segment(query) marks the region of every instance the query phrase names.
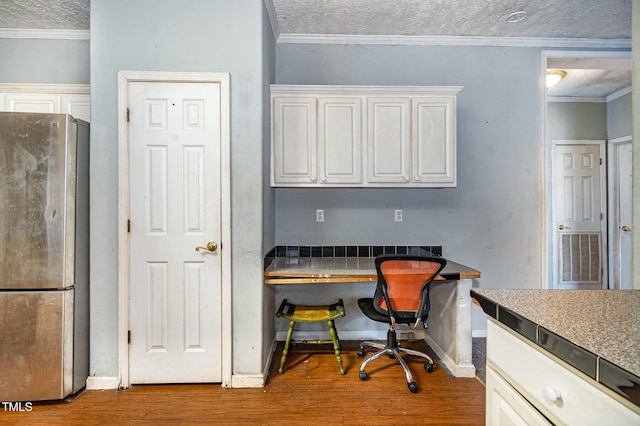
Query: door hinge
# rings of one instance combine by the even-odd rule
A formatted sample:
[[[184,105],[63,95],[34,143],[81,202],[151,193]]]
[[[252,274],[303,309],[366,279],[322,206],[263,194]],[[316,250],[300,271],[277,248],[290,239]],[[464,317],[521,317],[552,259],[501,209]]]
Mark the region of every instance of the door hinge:
[[[603,220],[604,216],[603,217],[603,213],[600,213],[600,220]]]
[[[131,332],[129,329],[127,332],[127,343],[130,344],[131,342]]]
[[[128,107],[126,110],[126,121],[129,122],[130,120],[130,110]]]
[[[602,158],[599,158],[599,162],[601,166],[602,164]]]
[[[131,221],[129,220],[127,220],[127,232],[130,233],[131,231]]]

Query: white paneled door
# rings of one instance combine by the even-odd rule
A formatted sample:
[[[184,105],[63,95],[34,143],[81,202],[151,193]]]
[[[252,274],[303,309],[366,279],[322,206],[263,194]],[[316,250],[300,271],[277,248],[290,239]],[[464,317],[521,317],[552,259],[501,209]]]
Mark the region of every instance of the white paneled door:
[[[130,326],[129,371],[130,383],[221,382],[221,257],[217,245],[221,243],[220,166],[220,85],[215,83],[129,82],[130,199]]]
[[[552,162],[553,201],[554,251],[554,288],[567,289],[573,288],[588,289],[598,289],[603,287],[606,274],[604,274],[605,230],[604,184],[602,171],[603,143],[587,144],[568,144],[554,144]]]
[[[632,289],[631,255],[632,249],[632,234],[631,230],[632,218],[632,142],[624,143],[616,144],[615,153],[616,168],[617,173],[614,177],[614,185],[617,196],[615,200],[616,204],[614,207],[614,222],[616,228],[613,233],[614,257],[612,260],[614,268],[614,288],[621,289]]]

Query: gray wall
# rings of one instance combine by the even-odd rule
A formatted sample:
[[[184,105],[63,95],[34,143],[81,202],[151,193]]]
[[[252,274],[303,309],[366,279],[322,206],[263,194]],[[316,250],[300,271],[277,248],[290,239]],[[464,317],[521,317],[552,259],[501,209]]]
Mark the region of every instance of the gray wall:
[[[262,151],[263,217],[263,251],[267,254],[275,245],[275,190],[270,187],[270,158],[271,140],[270,135],[271,123],[270,114],[271,110],[270,93],[270,84],[275,82],[275,41],[265,8],[263,15],[263,44],[262,55],[263,63],[262,67],[263,89],[262,116],[262,124],[263,140]],[[262,334],[263,344],[263,359],[268,360],[270,356],[271,345],[275,337],[274,330],[275,306],[273,302],[273,289],[264,287],[265,294],[262,300],[263,306],[263,330]]]
[[[263,2],[259,0],[232,2],[224,0],[192,0],[187,3],[175,0],[100,0],[91,2],[91,71],[92,93],[91,210],[91,374],[98,376],[118,376],[118,337],[118,239],[117,228],[118,206],[117,71],[124,70],[194,71],[229,72],[231,76],[231,103],[232,239],[231,243],[233,292],[233,374],[255,374],[261,372],[264,364],[263,335],[263,200],[265,188],[263,168],[268,136],[264,134],[266,116],[264,110],[265,82],[271,74],[262,70],[272,62],[263,59],[272,47],[261,42],[266,33]]]
[[[607,103],[607,123],[608,139],[613,139],[625,136],[628,136],[632,134],[632,105],[631,101],[632,97],[631,93],[615,99]]]
[[[88,84],[90,80],[89,63],[89,40],[48,40],[26,39],[0,39],[0,82],[5,83],[71,84]]]
[[[549,102],[547,111],[548,135],[550,140],[607,140],[607,103],[581,102]]]
[[[541,122],[539,78],[540,50],[533,48],[484,47],[278,44],[277,49],[277,83],[284,84],[436,85],[464,85],[458,97],[458,187],[451,189],[322,189],[318,190],[276,189],[276,244],[410,244],[419,243],[443,245],[445,257],[480,270],[483,278],[474,281],[474,287],[495,288],[541,288],[541,183]],[[473,329],[484,329],[484,315],[474,307]],[[392,213],[395,208],[404,209],[404,222],[395,224]],[[315,223],[315,209],[325,209],[325,223]],[[286,291],[294,296],[305,297],[292,289]]]
[[[632,253],[633,289],[640,289],[640,155],[635,155],[633,159],[633,171],[632,194],[633,204],[632,208],[633,214],[632,226],[633,232],[633,247],[635,247]],[[640,3],[635,1],[632,4],[632,85],[636,87],[640,87]],[[633,152],[640,152],[640,90],[632,92],[632,116]]]

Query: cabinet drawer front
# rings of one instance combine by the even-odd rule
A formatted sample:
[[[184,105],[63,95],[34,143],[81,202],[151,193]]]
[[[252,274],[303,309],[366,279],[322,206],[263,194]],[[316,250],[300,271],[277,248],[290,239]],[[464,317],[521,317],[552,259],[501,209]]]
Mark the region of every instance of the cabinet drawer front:
[[[486,369],[486,424],[491,426],[514,425],[550,425],[543,415],[524,398],[495,371],[491,368]]]
[[[606,393],[593,382],[584,378],[569,367],[558,362],[529,342],[504,329],[490,319],[487,324],[487,363],[498,370],[516,390],[522,394],[540,411],[555,423],[590,425],[617,424],[615,425],[636,424],[640,423],[640,414],[636,413]]]

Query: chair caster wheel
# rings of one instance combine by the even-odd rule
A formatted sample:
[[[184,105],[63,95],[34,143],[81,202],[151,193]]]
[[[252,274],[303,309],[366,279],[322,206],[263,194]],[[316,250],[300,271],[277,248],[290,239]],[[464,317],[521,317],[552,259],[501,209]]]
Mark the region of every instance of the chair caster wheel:
[[[364,357],[365,353],[364,348],[363,350],[362,348],[357,351],[357,356],[360,357]]]
[[[359,374],[359,378],[361,381],[365,381],[369,379],[369,378],[368,374],[364,371],[360,371]]]
[[[432,373],[434,369],[434,367],[432,363],[426,363],[424,366],[424,368],[427,372]]]
[[[416,382],[412,382],[408,384],[408,386],[409,390],[413,393],[417,393],[418,391],[418,386]]]

